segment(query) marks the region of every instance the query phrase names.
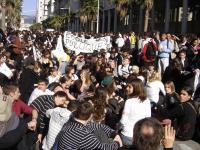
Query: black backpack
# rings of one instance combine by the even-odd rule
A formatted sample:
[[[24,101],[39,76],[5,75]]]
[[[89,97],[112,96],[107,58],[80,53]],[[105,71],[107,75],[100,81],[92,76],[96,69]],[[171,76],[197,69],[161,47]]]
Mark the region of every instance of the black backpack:
[[[151,60],[156,58],[156,48],[153,42],[151,40],[148,44],[147,42],[148,46],[147,44],[146,56],[148,60]]]
[[[196,123],[195,132],[193,136],[193,140],[199,143],[200,143],[200,103],[195,101],[193,101],[191,102],[193,103],[187,102],[193,109],[196,113],[197,117],[196,119]]]

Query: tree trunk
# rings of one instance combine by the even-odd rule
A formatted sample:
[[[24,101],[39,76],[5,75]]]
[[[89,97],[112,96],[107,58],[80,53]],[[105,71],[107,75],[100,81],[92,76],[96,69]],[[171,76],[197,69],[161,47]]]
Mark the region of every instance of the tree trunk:
[[[129,13],[129,30],[132,31],[133,27],[133,5],[131,3]]]
[[[151,11],[151,30],[154,31],[155,23],[155,5],[153,4]]]
[[[91,32],[94,32],[94,24],[92,20],[91,23]]]
[[[110,32],[110,28],[111,20],[111,13],[109,8],[108,13],[108,23],[107,32]]]
[[[103,10],[102,25],[102,33],[106,32],[105,31],[105,10]]]
[[[138,27],[139,33],[142,33],[143,25],[143,10],[142,6],[140,6],[139,13],[139,29]]]
[[[118,32],[117,31],[117,13],[115,9],[114,11],[114,33]]]
[[[2,8],[1,12],[2,14],[1,23],[1,27],[3,31],[5,31],[5,27],[6,29],[5,24],[5,17],[6,19],[5,12],[6,0],[2,0],[1,6]]]
[[[148,31],[148,27],[149,15],[149,10],[147,9],[145,9],[145,13],[144,22],[144,32],[147,32]]]

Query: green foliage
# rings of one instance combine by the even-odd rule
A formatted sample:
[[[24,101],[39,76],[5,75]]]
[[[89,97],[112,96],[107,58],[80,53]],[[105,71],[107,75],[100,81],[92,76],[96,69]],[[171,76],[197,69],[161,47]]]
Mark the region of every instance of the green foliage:
[[[50,17],[43,21],[42,24],[44,28],[53,28],[57,30],[61,30],[60,29],[64,21],[69,19],[70,17],[71,16],[67,13],[61,16],[58,15]]]
[[[115,8],[116,10],[123,19],[127,14],[129,9],[130,9],[131,5],[142,5],[142,7],[149,10],[149,12],[152,8],[154,0],[110,0],[108,1],[112,4],[115,4]]]
[[[6,9],[5,7],[6,11],[7,21],[8,25],[13,26],[13,25],[17,27],[21,26],[20,25],[21,19],[22,3],[24,1],[20,0],[6,0]]]
[[[85,23],[89,21],[96,20],[97,13],[98,9],[98,0],[81,0],[81,8],[79,10],[80,18],[81,22],[84,22]]]
[[[31,30],[38,30],[42,29],[42,24],[40,23],[35,23],[28,28]]]

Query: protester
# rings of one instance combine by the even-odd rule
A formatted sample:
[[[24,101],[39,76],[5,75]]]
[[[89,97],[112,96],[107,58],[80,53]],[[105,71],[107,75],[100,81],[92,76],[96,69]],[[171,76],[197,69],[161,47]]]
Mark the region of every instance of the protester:
[[[71,149],[104,149],[113,150],[117,149],[122,146],[122,143],[120,138],[119,135],[116,135],[113,142],[111,143],[101,143],[95,136],[92,132],[92,130],[87,127],[87,125],[91,119],[92,118],[93,108],[91,103],[87,102],[82,102],[74,113],[74,120],[70,121],[66,124],[64,126],[61,132],[61,134],[58,141],[58,150]],[[109,135],[113,134],[110,132],[113,130],[109,130],[105,128],[104,131]],[[96,124],[96,128],[99,128],[102,126],[100,124]],[[95,129],[95,128],[93,129],[94,131]]]
[[[48,89],[47,88],[48,83],[47,82],[49,81],[43,80],[42,79],[38,81],[37,88],[35,88],[31,94],[30,99],[29,97],[28,105],[29,105],[38,97],[42,95],[53,95],[53,92],[52,92]]]
[[[166,93],[165,92],[164,86],[162,82],[161,81],[161,76],[159,72],[155,71],[153,71],[153,72],[149,74],[148,81],[146,86],[147,92],[147,96],[149,100],[153,103],[157,103],[155,104],[159,103],[160,97],[160,92],[164,97]]]
[[[39,127],[37,131],[39,133],[38,135],[38,139],[41,144],[42,140],[46,134],[47,132],[48,123],[45,114],[48,109],[56,108],[54,107],[58,106],[64,106],[64,105],[68,99],[66,93],[62,91],[58,91],[53,95],[44,95],[37,98],[32,102],[30,106],[33,108],[32,117],[32,122],[31,120],[28,124],[31,129],[35,131],[37,123],[39,123]]]
[[[120,135],[125,146],[128,145],[130,149],[147,149],[148,146],[154,150],[158,148],[158,144],[161,140],[161,127],[159,123],[153,119],[142,119],[150,116],[156,118],[164,125],[168,125],[172,124],[177,131],[176,139],[183,140],[184,144],[191,140],[194,132],[196,137],[200,137],[198,125],[198,107],[200,78],[199,77],[200,61],[199,39],[197,35],[186,34],[181,36],[170,33],[164,33],[162,34],[158,31],[150,33],[139,34],[135,31],[117,34],[113,33],[98,34],[88,33],[81,33],[49,31],[19,31],[15,30],[4,32],[0,30],[0,84],[4,89],[3,93],[13,99],[13,111],[21,118],[31,119],[25,120],[25,124],[20,127],[24,129],[22,134],[15,130],[21,139],[16,138],[17,143],[16,149],[34,149],[39,142],[40,148],[49,149],[57,148],[60,149],[93,149],[97,148],[102,149],[116,149],[122,146],[120,137],[115,135]],[[72,135],[76,138],[76,134],[71,135],[71,128],[75,128],[84,133],[77,141],[71,139]],[[90,112],[85,119],[78,115],[86,112],[86,102]],[[189,104],[197,104],[196,111]],[[168,132],[172,141],[173,141],[173,132]],[[193,88],[194,94],[189,89],[184,87]],[[81,106],[76,110],[80,102]],[[71,110],[69,106],[71,104],[73,109]],[[133,133],[133,127],[137,128]],[[32,129],[26,132],[27,128]],[[166,147],[163,148],[172,148],[172,146]],[[150,102],[155,102],[151,106]],[[32,112],[32,118],[29,116]],[[61,130],[61,134],[57,133]],[[181,93],[180,96],[176,93]],[[138,120],[140,125],[137,125]],[[154,134],[150,131],[155,131]]]
[[[123,144],[129,146],[132,144],[133,138],[134,133],[132,131],[136,122],[146,117],[150,117],[151,115],[151,108],[149,99],[147,99],[147,96],[142,82],[140,79],[136,79],[132,81],[132,83],[127,85],[127,89],[128,99],[126,100],[123,112],[122,117],[120,121],[122,125],[123,129],[122,130],[122,138]],[[144,110],[146,111],[143,111]]]
[[[10,96],[12,99],[12,111],[18,116],[20,116],[24,114],[29,115],[33,114],[32,113],[32,108],[26,104],[21,100],[19,99],[20,97],[20,93],[18,87],[14,85],[7,85],[3,87],[3,93],[5,93],[5,94]]]
[[[196,112],[193,107],[191,101],[192,101],[191,99],[193,94],[193,90],[189,87],[184,87],[181,89],[180,96],[180,104],[173,108],[169,110],[165,111],[162,112],[163,117],[173,120],[176,119],[177,121],[177,125],[176,132],[177,130],[176,138],[178,138],[180,140],[188,140],[192,139],[193,136],[195,131],[196,118],[197,116]]]
[[[12,111],[12,101],[13,101],[20,95],[17,93],[14,94],[12,91],[6,91],[9,92],[5,94],[9,94],[7,95],[1,94],[0,99],[0,149],[7,149],[7,150],[16,148],[18,143],[19,143],[24,135],[25,135],[28,128],[27,123],[28,122],[24,120],[19,118],[16,113]],[[9,96],[9,95],[11,95],[13,96]]]
[[[159,58],[159,71],[163,74],[165,70],[169,65],[169,61],[171,52],[173,51],[172,42],[168,40],[166,34],[162,34],[162,38],[161,36],[162,39],[159,46],[159,56],[158,54]]]

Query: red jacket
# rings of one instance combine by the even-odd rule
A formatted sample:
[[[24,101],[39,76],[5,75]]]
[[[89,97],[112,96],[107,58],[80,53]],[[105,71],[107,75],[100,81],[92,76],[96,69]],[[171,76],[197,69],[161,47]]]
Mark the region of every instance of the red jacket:
[[[149,43],[145,44],[142,50],[141,56],[142,54],[142,59],[146,62],[154,62],[155,60],[155,58],[151,59],[148,59],[146,55],[146,53],[148,46],[148,44]],[[156,49],[157,51],[158,47],[155,41],[152,39],[152,42],[154,46]]]
[[[30,115],[32,114],[32,109],[33,111],[32,107],[31,107],[26,104],[21,100],[15,100],[12,105],[12,110],[15,114],[16,113],[17,116],[19,116],[24,113]]]

